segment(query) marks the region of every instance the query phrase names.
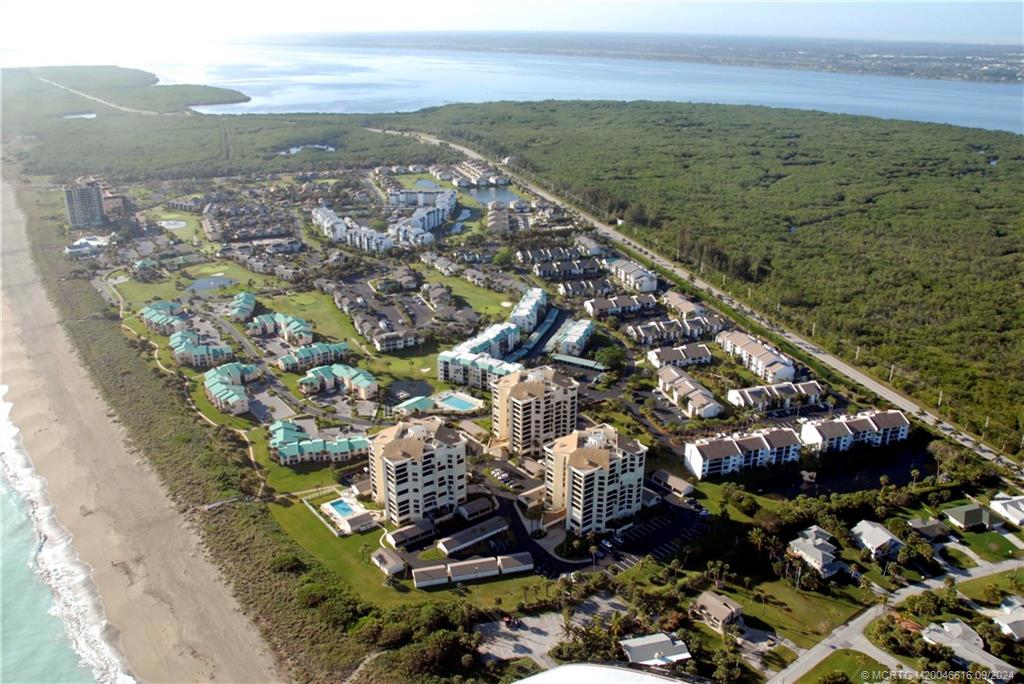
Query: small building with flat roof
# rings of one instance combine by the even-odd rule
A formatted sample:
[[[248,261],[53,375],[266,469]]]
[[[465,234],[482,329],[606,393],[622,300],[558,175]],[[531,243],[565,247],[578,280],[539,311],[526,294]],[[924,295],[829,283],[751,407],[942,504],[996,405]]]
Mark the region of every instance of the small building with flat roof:
[[[424,541],[433,537],[435,533],[434,526],[429,520],[424,519],[392,531],[385,535],[385,540],[395,548],[397,549],[417,542]]]
[[[488,558],[480,558],[454,562],[448,564],[448,573],[452,582],[457,583],[499,575],[501,571],[497,558],[492,557]]]
[[[534,565],[532,554],[528,552],[522,552],[511,554],[498,556],[497,561],[502,575],[528,571],[533,569]]]
[[[494,510],[494,505],[492,501],[489,497],[481,497],[466,502],[458,507],[457,512],[464,519],[469,522],[476,520],[490,513]]]
[[[648,666],[662,666],[690,659],[691,655],[685,643],[665,633],[659,633],[618,641],[629,662],[637,665]]]
[[[669,491],[677,496],[686,496],[690,494],[694,488],[692,484],[683,478],[672,474],[662,468],[654,472],[651,476],[651,481]]]
[[[371,562],[383,571],[386,575],[391,576],[397,575],[405,570],[406,565],[403,559],[394,551],[385,547],[381,547],[371,554]]]
[[[448,565],[437,565],[421,568],[413,568],[412,573],[414,586],[417,588],[422,588],[441,585],[447,585],[449,581]]]
[[[508,523],[503,517],[495,516],[438,541],[437,546],[442,553],[449,555],[497,535],[509,529]]]

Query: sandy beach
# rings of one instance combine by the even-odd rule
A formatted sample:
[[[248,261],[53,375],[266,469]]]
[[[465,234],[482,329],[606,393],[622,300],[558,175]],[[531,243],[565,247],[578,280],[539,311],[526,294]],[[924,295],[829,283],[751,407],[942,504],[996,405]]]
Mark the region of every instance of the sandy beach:
[[[197,534],[185,523],[147,463],[127,450],[123,433],[80,364],[37,277],[28,248],[25,223],[9,184],[2,184],[2,355],[0,359],[0,383],[10,385],[7,400],[13,402],[12,418],[39,473],[47,480],[50,499],[58,505],[58,518],[72,534],[79,556],[91,566],[108,618],[110,638],[126,658],[128,670],[139,680],[154,682],[270,682],[284,679],[257,630],[238,605],[212,563],[205,558]]]

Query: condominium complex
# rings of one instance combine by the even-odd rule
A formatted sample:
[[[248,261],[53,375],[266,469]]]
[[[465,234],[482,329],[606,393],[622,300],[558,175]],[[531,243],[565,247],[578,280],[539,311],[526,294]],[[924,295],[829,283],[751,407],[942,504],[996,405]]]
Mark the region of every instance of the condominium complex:
[[[671,402],[682,410],[685,415],[691,418],[713,418],[719,415],[723,409],[722,405],[718,403],[713,394],[686,372],[675,366],[665,365],[658,370],[658,390]]]
[[[755,467],[761,467],[798,461],[800,457],[801,442],[796,432],[790,428],[768,428],[749,433],[740,433],[727,436],[710,437],[687,443],[684,450],[684,460],[687,467],[698,479],[737,472]]]
[[[229,306],[229,316],[232,320],[242,322],[248,321],[252,316],[257,302],[254,294],[249,292],[240,292],[233,297]]]
[[[305,429],[297,423],[285,420],[277,420],[269,426],[269,447],[271,458],[284,465],[292,465],[309,462],[345,462],[358,457],[367,456],[370,451],[370,441],[366,436],[360,435],[341,436],[329,439],[323,438],[311,439]]]
[[[72,185],[64,186],[64,196],[68,222],[72,229],[90,228],[102,225],[105,221],[103,206],[103,191],[98,181],[91,180],[76,183]]]
[[[762,411],[778,408],[788,408],[795,404],[817,404],[822,400],[824,392],[819,383],[814,381],[800,383],[784,382],[771,385],[758,386],[740,389],[730,389],[727,393],[727,400],[730,404],[742,408],[752,408]]]
[[[828,419],[813,420],[803,424],[801,431],[801,440],[811,449],[819,452],[846,451],[858,444],[867,444],[873,446],[880,446],[904,440],[908,437],[910,423],[902,412],[894,410],[887,411],[870,411]]]
[[[544,445],[559,437],[569,434],[575,427],[578,414],[578,382],[552,367],[541,367],[534,369],[517,371],[503,377],[495,383],[492,398],[492,428],[497,444],[506,446],[514,454],[532,456],[542,453]]]
[[[247,324],[247,331],[251,336],[268,335],[277,335],[286,342],[292,345],[307,345],[313,342],[313,334],[312,327],[305,320],[286,314],[274,312],[258,315]]]
[[[378,390],[378,385],[374,376],[368,371],[343,364],[337,364],[319,366],[309,369],[304,377],[298,381],[298,388],[304,395],[315,394],[339,388],[344,390],[363,400],[373,399],[376,395]]]
[[[332,343],[319,342],[296,348],[289,353],[281,356],[277,361],[278,367],[282,370],[291,372],[302,371],[318,366],[335,363],[342,360],[348,351],[348,344],[344,342]]]
[[[726,352],[740,359],[743,365],[770,383],[776,383],[793,380],[795,373],[792,360],[785,356],[769,345],[746,333],[739,331],[725,331],[718,334],[715,340]]]
[[[372,436],[369,463],[371,490],[374,500],[384,508],[386,519],[390,524],[403,525],[437,514],[444,514],[454,511],[467,497],[466,439],[456,430],[448,426],[439,418],[405,420]]]
[[[216,408],[223,412],[235,415],[246,413],[249,409],[249,399],[244,384],[256,380],[261,375],[257,366],[238,362],[231,362],[209,370],[204,373],[204,388],[207,397]]]
[[[658,280],[655,274],[633,261],[621,258],[608,261],[606,265],[616,279],[628,288],[638,292],[651,292],[657,289]]]
[[[581,355],[586,349],[595,330],[594,321],[589,319],[577,319],[568,321],[560,327],[545,345],[544,351],[577,356]]]
[[[393,240],[387,235],[361,225],[351,217],[340,218],[333,210],[325,207],[318,207],[312,211],[312,219],[315,226],[319,228],[325,237],[336,243],[341,243],[358,250],[370,252],[385,252],[394,246]]]
[[[556,440],[545,448],[545,500],[548,507],[555,511],[565,510],[565,526],[567,530],[579,535],[605,532],[614,527],[614,522],[630,516],[641,510],[646,447],[635,440],[618,433],[614,427],[604,424],[584,430],[578,430]]]
[[[181,305],[173,301],[155,301],[140,309],[139,316],[146,328],[162,335],[169,336],[185,327],[186,321],[181,317],[182,311]]]
[[[233,356],[233,351],[231,347],[226,345],[202,343],[200,335],[194,331],[186,330],[180,330],[170,335],[169,346],[176,361],[181,364],[196,368],[207,368],[218,365],[231,360]]]
[[[519,327],[513,323],[506,322],[492,325],[477,335],[461,343],[452,349],[441,352],[438,356],[438,379],[451,384],[465,385],[482,389],[490,389],[492,384],[500,378],[523,368],[521,364],[505,362],[502,357],[512,351],[519,343]]]

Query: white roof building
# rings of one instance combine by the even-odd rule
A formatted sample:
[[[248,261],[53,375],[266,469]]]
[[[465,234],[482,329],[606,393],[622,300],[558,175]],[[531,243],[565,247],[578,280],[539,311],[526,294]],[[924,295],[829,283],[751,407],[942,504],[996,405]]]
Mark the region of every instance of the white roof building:
[[[1010,496],[1005,493],[1000,493],[993,498],[989,503],[989,507],[992,511],[1005,520],[1019,527],[1024,525],[1024,496]]]
[[[893,552],[901,546],[902,542],[885,527],[878,522],[867,520],[862,520],[850,530],[859,547],[868,549],[874,558],[885,556]]]
[[[665,633],[658,633],[645,636],[618,641],[630,663],[647,666],[654,666],[665,665],[689,659],[691,655],[685,643]]]

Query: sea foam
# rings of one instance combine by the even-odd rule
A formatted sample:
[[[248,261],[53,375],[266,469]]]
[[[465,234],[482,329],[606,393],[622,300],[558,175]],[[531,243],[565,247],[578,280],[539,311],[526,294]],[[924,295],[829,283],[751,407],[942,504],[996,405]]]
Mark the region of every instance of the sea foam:
[[[109,627],[98,591],[91,575],[91,567],[80,559],[72,543],[72,536],[56,517],[56,508],[49,500],[45,481],[35,470],[28,454],[21,442],[19,430],[10,420],[12,404],[3,400],[8,390],[7,385],[0,385],[0,472],[9,487],[19,497],[35,531],[38,545],[32,561],[33,569],[53,593],[53,606],[51,612],[63,622],[71,645],[83,664],[91,670],[98,682],[124,684],[136,681],[128,672],[123,657],[105,635]]]

